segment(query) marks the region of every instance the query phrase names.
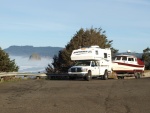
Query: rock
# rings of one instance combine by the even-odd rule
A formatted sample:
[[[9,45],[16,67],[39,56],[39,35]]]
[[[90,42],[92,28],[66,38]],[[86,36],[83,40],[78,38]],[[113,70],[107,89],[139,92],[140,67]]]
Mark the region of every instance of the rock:
[[[35,61],[41,60],[41,56],[39,54],[33,53],[29,58],[29,60],[37,60]]]

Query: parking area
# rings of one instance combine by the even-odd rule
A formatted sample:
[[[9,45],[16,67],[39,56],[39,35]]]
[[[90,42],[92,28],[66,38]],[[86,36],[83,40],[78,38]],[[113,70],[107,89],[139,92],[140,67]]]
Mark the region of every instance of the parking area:
[[[150,87],[149,89],[150,83],[150,79],[148,76],[147,78],[135,79],[126,79],[122,80],[112,79],[105,80],[95,79],[91,81],[85,81],[81,79],[77,80],[47,80],[43,79],[39,80],[24,80],[12,82],[5,82],[0,84],[0,105],[1,113],[58,113],[150,113]]]

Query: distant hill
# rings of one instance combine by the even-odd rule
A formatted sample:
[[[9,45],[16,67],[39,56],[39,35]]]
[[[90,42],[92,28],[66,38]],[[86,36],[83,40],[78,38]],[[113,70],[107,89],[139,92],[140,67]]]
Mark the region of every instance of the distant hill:
[[[38,54],[42,57],[53,57],[53,56],[58,54],[59,51],[63,49],[64,48],[58,47],[49,47],[51,46],[45,47],[40,47],[26,46],[11,46],[8,48],[4,49],[4,51],[10,55],[21,56],[28,56],[28,57],[32,55],[34,53]]]

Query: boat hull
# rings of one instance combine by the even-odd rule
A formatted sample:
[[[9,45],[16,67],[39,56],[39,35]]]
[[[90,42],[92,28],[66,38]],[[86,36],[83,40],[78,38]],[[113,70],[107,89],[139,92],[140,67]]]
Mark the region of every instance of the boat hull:
[[[117,62],[113,62],[112,65],[112,70],[117,73],[130,73],[139,72],[143,72],[144,70],[144,65],[132,64]]]

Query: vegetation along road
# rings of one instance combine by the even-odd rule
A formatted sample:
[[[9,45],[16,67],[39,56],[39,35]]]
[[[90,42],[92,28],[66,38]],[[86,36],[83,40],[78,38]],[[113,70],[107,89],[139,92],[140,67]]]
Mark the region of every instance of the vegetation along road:
[[[133,79],[115,80],[117,79],[101,80],[95,79],[91,81],[77,80],[43,80],[45,79],[39,80],[25,80],[14,82],[8,82],[0,83],[0,113],[150,113],[150,78],[143,78],[139,79]]]

